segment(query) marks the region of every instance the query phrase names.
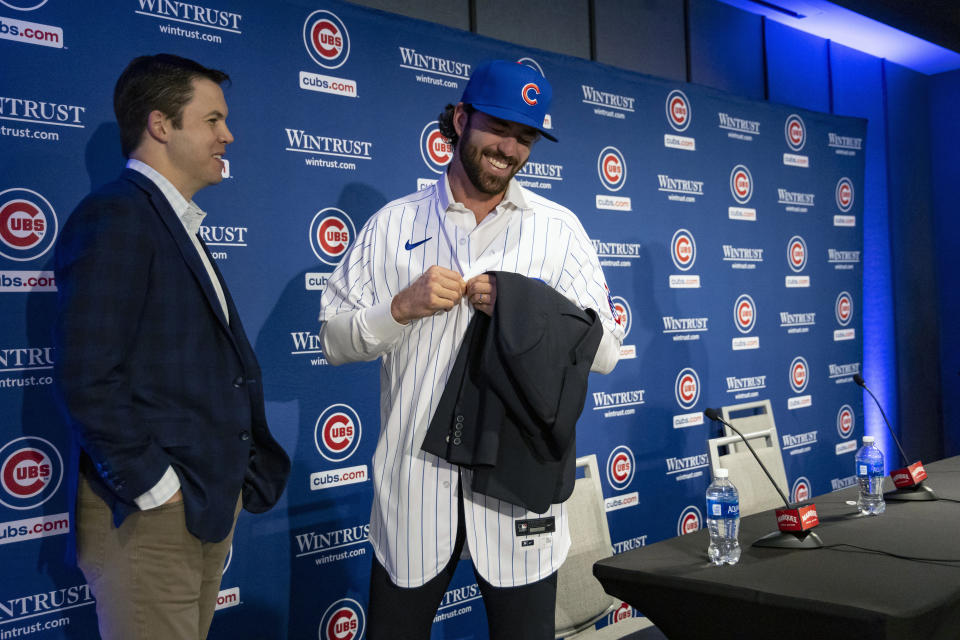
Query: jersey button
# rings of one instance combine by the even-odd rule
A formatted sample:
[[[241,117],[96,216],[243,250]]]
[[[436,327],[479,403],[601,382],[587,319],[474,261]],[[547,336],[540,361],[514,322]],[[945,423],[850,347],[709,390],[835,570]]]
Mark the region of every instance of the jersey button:
[[[233,386],[237,387],[235,388],[240,388],[244,383],[244,378],[241,376],[237,376],[233,381]]]
[[[456,445],[460,445],[461,443],[461,438],[457,437],[455,437],[453,441],[453,444]]]
[[[245,441],[249,440],[250,436],[249,432],[245,430],[240,432],[239,436],[240,440]]]

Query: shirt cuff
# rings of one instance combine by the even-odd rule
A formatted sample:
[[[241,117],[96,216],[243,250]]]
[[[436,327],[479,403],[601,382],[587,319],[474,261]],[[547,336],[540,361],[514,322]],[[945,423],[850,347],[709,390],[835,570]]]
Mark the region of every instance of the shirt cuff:
[[[398,323],[392,316],[391,307],[391,301],[387,301],[359,311],[362,316],[361,321],[361,325],[374,337],[384,342],[391,342],[401,335],[406,325]]]
[[[134,499],[137,506],[144,511],[155,508],[163,504],[172,497],[180,489],[181,485],[178,477],[172,466],[168,466],[166,471],[157,484],[147,491]]]
[[[613,333],[604,327],[602,337],[596,353],[591,367],[591,371],[603,374],[607,374],[611,372],[619,361],[620,349],[622,340],[617,338]]]

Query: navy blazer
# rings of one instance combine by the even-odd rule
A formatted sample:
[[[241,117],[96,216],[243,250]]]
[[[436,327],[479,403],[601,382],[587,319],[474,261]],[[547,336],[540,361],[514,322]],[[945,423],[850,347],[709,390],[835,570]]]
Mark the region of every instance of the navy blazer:
[[[73,521],[79,472],[112,509],[116,526],[138,508],[133,500],[156,484],[170,465],[180,478],[187,529],[202,541],[221,541],[231,530],[237,497],[242,492],[244,508],[255,513],[265,511],[276,503],[285,486],[290,467],[289,458],[269,432],[266,420],[260,369],[227,288],[214,261],[210,260],[222,287],[231,321],[227,323],[205,268],[186,230],[162,193],[148,177],[127,168],[120,178],[84,198],[65,224],[56,247],[55,266],[58,294],[58,315],[54,329],[56,393],[73,436],[67,472],[69,504]]]
[[[575,480],[576,423],[584,407],[589,372],[604,331],[595,310],[580,308],[546,284],[512,272],[491,272],[496,278],[497,296],[492,319],[478,312],[471,321],[421,448],[457,465],[473,469],[472,490],[543,514],[552,504],[564,502],[572,493]]]

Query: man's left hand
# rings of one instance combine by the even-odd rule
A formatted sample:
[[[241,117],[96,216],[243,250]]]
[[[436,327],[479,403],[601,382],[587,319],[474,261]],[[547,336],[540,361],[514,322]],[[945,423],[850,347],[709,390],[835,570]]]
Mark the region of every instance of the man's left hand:
[[[496,280],[495,276],[484,273],[471,278],[467,283],[466,294],[471,304],[478,310],[492,317],[493,308],[496,300]]]

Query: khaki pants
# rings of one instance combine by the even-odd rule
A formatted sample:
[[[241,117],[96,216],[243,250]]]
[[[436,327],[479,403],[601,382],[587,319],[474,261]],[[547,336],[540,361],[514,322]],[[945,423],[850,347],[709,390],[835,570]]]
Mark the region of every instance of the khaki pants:
[[[99,629],[103,640],[202,640],[206,638],[213,617],[224,564],[233,536],[233,528],[225,540],[215,543],[202,542],[186,530],[183,502],[168,504],[129,515],[118,529],[114,527],[110,510],[101,498],[94,493],[85,478],[80,477],[76,519],[78,563],[96,600]],[[238,497],[235,522],[241,508],[241,501]]]

